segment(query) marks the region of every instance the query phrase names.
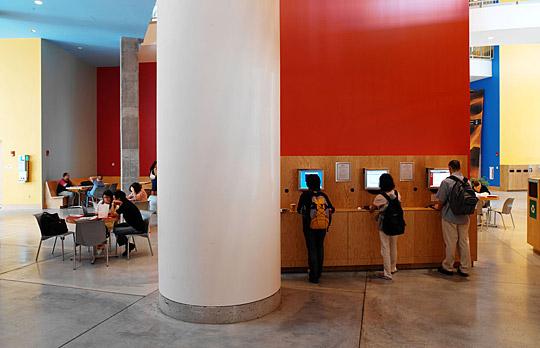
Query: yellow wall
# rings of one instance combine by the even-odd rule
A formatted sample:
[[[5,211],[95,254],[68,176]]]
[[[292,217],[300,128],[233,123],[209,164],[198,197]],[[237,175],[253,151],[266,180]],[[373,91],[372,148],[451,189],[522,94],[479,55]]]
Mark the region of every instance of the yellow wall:
[[[501,165],[513,165],[540,164],[540,151],[537,145],[540,134],[540,45],[508,45],[500,47],[500,91],[501,125],[500,161]]]
[[[0,177],[2,181],[0,188],[0,204],[7,206],[15,206],[20,205],[41,207],[42,201],[42,192],[41,133],[41,39],[0,39],[0,123],[1,161],[2,165]],[[22,184],[18,184],[17,157],[23,154],[30,155],[30,182]],[[11,150],[16,152],[16,158],[10,155]]]

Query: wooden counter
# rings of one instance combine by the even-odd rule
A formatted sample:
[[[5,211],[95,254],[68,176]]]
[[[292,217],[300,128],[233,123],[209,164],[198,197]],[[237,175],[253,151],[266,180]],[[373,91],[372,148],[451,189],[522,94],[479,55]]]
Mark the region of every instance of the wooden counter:
[[[362,269],[371,266],[382,265],[379,234],[375,218],[376,214],[365,210],[349,209],[338,209],[333,217],[332,225],[325,241],[325,259],[324,266],[331,268]],[[402,267],[422,267],[439,265],[443,259],[444,253],[440,212],[429,208],[404,208],[407,227],[404,235],[400,236],[398,240],[398,264]],[[307,253],[302,228],[301,215],[285,211],[281,216],[281,253],[283,269],[307,268]],[[470,235],[471,257],[473,261],[477,261],[477,228],[474,216],[471,216]]]

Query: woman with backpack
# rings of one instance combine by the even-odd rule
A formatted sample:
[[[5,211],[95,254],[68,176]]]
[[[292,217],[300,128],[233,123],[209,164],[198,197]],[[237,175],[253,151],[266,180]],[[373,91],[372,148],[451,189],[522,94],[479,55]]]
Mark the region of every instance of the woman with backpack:
[[[401,195],[395,189],[395,184],[391,174],[381,174],[379,181],[380,192],[375,198],[371,210],[378,209],[379,213],[377,217],[381,247],[381,254],[383,258],[384,270],[382,273],[378,273],[377,276],[386,280],[392,280],[392,275],[397,272],[396,264],[397,262],[397,236],[403,233],[405,224],[403,217],[403,211],[401,207]]]
[[[319,278],[321,277],[324,259],[324,239],[331,222],[331,216],[335,211],[327,195],[321,191],[320,187],[321,183],[320,177],[316,174],[306,175],[306,183],[309,189],[301,194],[297,208],[297,212],[302,215],[303,229],[308,254],[309,274],[309,281],[312,283],[319,283]]]

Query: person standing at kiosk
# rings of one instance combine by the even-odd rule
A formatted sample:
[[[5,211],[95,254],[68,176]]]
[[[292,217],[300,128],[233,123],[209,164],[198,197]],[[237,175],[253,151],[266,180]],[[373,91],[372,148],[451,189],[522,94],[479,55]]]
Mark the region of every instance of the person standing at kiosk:
[[[308,190],[302,193],[298,202],[297,212],[302,215],[303,229],[308,254],[309,274],[309,281],[312,283],[318,283],[322,273],[324,258],[324,239],[331,222],[331,216],[335,211],[327,195],[321,191],[320,187],[321,183],[320,177],[315,174],[306,175],[306,182]]]
[[[446,256],[438,270],[439,273],[450,276],[454,274],[455,249],[457,244],[459,248],[460,260],[460,265],[456,272],[461,276],[468,277],[471,265],[471,261],[469,239],[469,226],[470,222],[469,215],[475,212],[478,200],[471,186],[468,181],[461,172],[460,162],[456,160],[449,161],[449,170],[451,175],[442,182],[436,196],[438,201],[437,208],[441,209],[443,237],[446,248]]]

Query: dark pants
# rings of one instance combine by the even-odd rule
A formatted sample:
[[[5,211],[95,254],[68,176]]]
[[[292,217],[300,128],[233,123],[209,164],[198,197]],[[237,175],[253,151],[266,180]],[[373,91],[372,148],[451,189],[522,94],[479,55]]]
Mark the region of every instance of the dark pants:
[[[113,232],[116,236],[117,243],[121,246],[127,244],[128,239],[126,235],[137,234],[141,233],[139,232],[128,224],[126,223],[122,223],[117,225],[116,225]]]
[[[304,234],[308,253],[309,275],[310,280],[315,281],[319,279],[322,273],[324,258],[324,241],[326,233],[326,230],[320,230],[304,229]]]

